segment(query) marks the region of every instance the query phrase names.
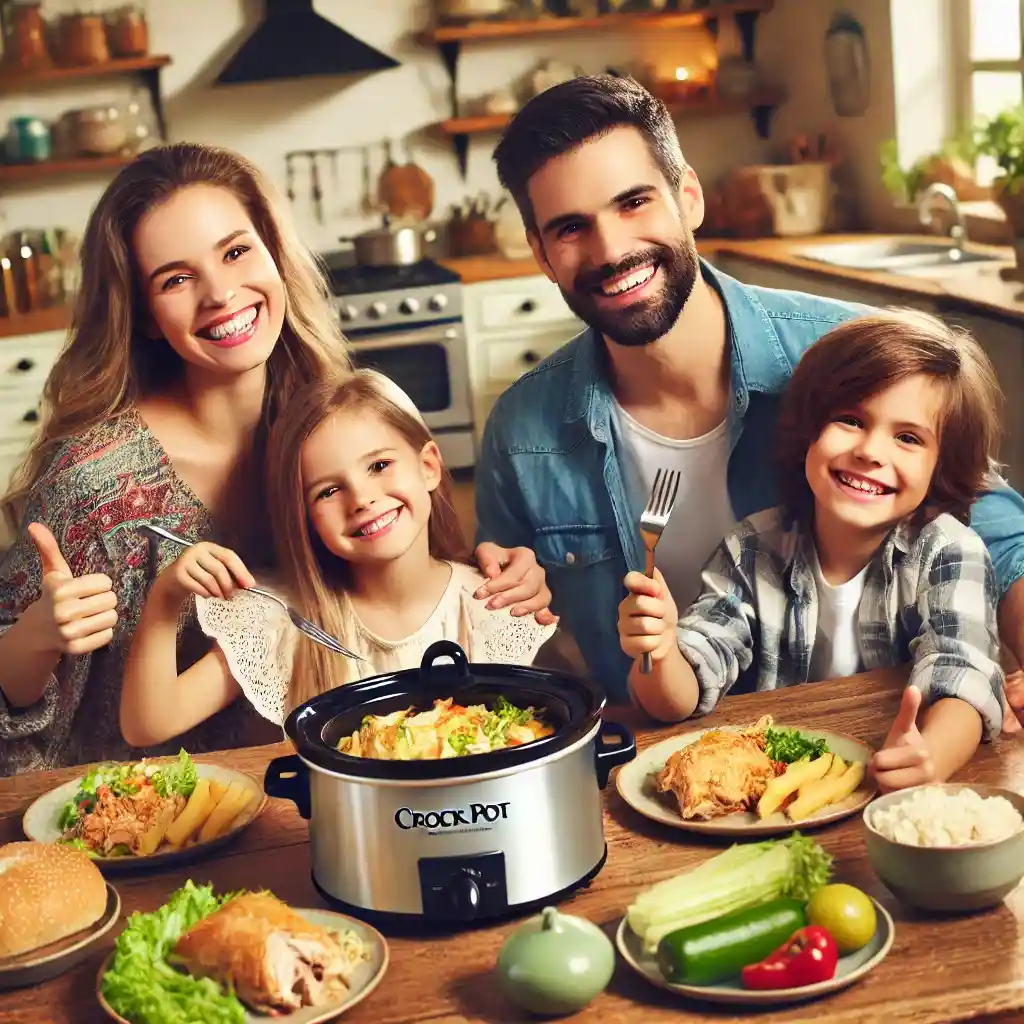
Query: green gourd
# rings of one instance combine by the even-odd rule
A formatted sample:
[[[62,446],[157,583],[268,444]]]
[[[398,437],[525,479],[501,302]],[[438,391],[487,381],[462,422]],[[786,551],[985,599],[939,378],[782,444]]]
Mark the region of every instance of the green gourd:
[[[583,1008],[605,989],[614,972],[615,956],[611,941],[600,928],[582,918],[559,914],[554,907],[546,907],[540,916],[530,919],[507,937],[499,953],[497,965],[501,986],[507,998],[520,1008],[535,1014],[551,1016],[571,1014]]]

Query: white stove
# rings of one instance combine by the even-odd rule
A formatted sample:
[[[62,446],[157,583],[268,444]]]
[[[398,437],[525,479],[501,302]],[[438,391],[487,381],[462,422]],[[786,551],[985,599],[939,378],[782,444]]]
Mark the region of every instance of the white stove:
[[[324,255],[342,327],[357,365],[376,369],[391,378],[410,396],[434,435],[448,469],[470,468],[475,462],[473,420],[466,335],[462,315],[462,287],[458,275],[430,259],[404,267],[370,268],[357,265],[351,252]]]

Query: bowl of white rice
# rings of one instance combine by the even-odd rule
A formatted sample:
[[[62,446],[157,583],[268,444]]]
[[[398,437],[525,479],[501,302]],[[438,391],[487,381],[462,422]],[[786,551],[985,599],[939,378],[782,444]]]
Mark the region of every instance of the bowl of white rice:
[[[875,872],[890,891],[904,903],[925,910],[948,912],[976,911],[998,905],[1024,878],[1024,796],[1008,790],[990,786],[950,783],[915,787],[881,796],[866,807],[863,817],[868,858]]]

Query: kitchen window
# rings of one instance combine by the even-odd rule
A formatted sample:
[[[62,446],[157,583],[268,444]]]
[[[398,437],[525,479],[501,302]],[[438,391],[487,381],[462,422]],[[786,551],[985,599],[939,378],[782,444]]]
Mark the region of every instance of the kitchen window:
[[[962,129],[967,129],[980,118],[990,117],[1024,102],[1024,47],[1021,40],[1024,27],[1024,0],[952,0],[952,12],[955,19],[953,38],[959,41],[960,60],[959,93],[957,100],[958,121]],[[987,185],[997,173],[995,161],[984,156],[979,160],[977,169],[979,182]]]

